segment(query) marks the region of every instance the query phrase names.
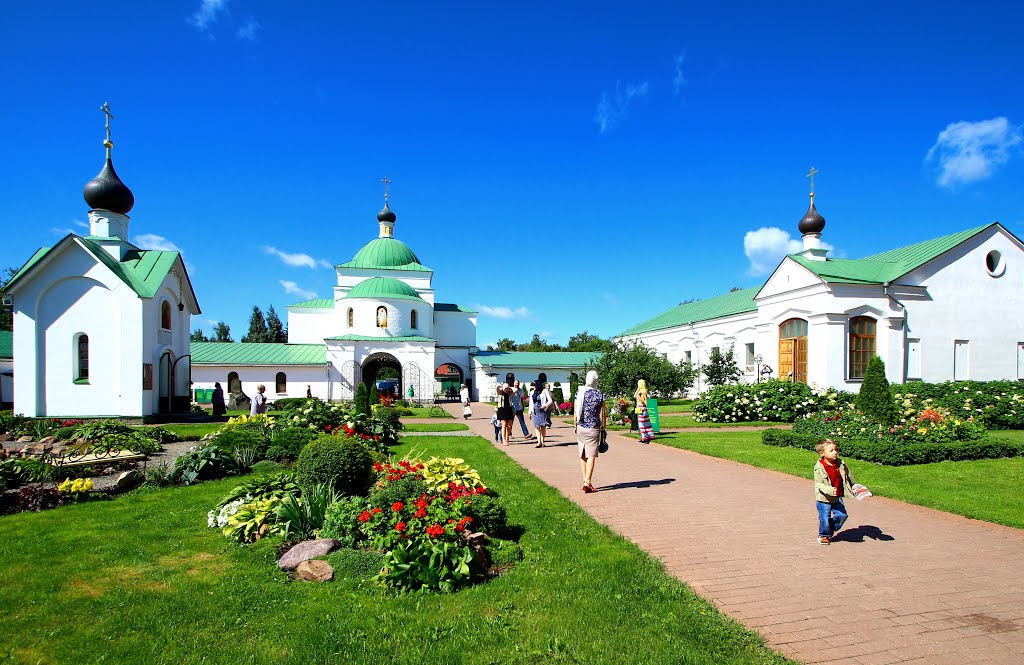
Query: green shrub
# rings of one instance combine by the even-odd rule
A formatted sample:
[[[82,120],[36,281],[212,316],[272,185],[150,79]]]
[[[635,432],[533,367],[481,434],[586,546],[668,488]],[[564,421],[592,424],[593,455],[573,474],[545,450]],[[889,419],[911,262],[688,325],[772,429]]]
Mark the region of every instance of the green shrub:
[[[428,492],[427,483],[421,478],[408,474],[399,479],[390,481],[382,481],[371,493],[369,498],[371,507],[389,508],[396,502],[410,502]]]
[[[279,528],[286,538],[301,540],[316,538],[323,525],[328,508],[339,500],[336,490],[328,484],[318,484],[303,492],[301,496],[297,493],[287,493],[276,508],[276,521]]]
[[[947,460],[956,461],[1010,457],[1024,455],[1024,444],[1002,440],[986,439],[981,440],[946,443],[909,443],[886,441],[857,441],[841,440],[836,443],[840,454],[845,457],[891,466],[933,463]],[[762,441],[765,445],[796,447],[812,451],[820,437],[781,430],[763,430]]]
[[[384,564],[386,554],[373,551],[344,548],[328,554],[324,559],[334,568],[335,579],[347,579],[366,580],[371,578],[380,572]]]
[[[261,475],[268,475],[286,471],[286,467],[274,461],[268,460],[262,460],[252,465],[251,470],[254,474]]]
[[[257,461],[265,458],[269,445],[269,440],[266,434],[260,429],[244,429],[236,428],[220,433],[215,440],[215,445],[220,449],[233,455],[235,450],[248,450],[253,452],[253,459]]]
[[[905,412],[909,409],[912,413],[929,407],[940,406],[948,408],[955,417],[970,418],[983,423],[988,429],[1024,429],[1024,383],[1017,381],[961,381],[933,384],[918,382],[892,385],[891,389],[901,411]]]
[[[694,420],[698,422],[744,422],[748,421],[793,422],[797,417],[817,410],[819,401],[829,404],[843,402],[842,394],[836,391],[827,392],[820,398],[813,393],[810,387],[802,383],[774,379],[768,381],[752,384],[723,385],[712,388],[701,395],[693,402]]]
[[[351,497],[343,497],[328,507],[320,533],[320,537],[338,539],[344,547],[351,548],[358,547],[365,543],[366,537],[359,527],[358,516],[368,509],[368,501],[363,497],[355,496]]]
[[[331,486],[343,495],[364,495],[369,487],[371,476],[371,457],[365,446],[356,439],[329,435],[320,435],[304,447],[295,465],[300,488],[309,489],[320,483]]]
[[[499,536],[507,532],[507,512],[496,497],[485,494],[472,496],[469,508],[469,514],[473,519],[471,530],[486,533],[490,536]]]
[[[479,571],[473,552],[468,546],[450,542],[416,539],[400,541],[386,556],[383,569],[374,579],[384,585],[404,591],[430,590],[450,592],[470,582]]]
[[[286,427],[272,432],[270,443],[270,447],[279,449],[278,456],[271,456],[268,448],[267,458],[277,461],[283,459],[296,460],[307,443],[315,437],[317,433],[307,428],[295,427]]]
[[[178,436],[169,430],[159,427],[146,427],[135,431],[137,431],[160,444],[173,443],[179,440]]]
[[[273,406],[274,410],[280,410],[284,411],[296,408],[305,405],[305,404],[309,398],[281,398],[273,401]]]
[[[195,446],[176,459],[173,475],[175,482],[181,482],[187,485],[202,480],[207,480],[237,474],[238,468],[233,456],[214,445]]]
[[[495,538],[490,538],[486,544],[486,550],[492,566],[503,568],[511,566],[523,560],[523,552],[521,546],[514,541]]]
[[[856,401],[856,406],[859,411],[885,425],[892,425],[896,420],[896,407],[888,381],[885,375],[885,366],[880,357],[874,356],[869,363]]]
[[[368,397],[368,391],[365,383],[361,382],[357,387],[354,402],[354,406],[357,413],[369,415],[370,411]]]

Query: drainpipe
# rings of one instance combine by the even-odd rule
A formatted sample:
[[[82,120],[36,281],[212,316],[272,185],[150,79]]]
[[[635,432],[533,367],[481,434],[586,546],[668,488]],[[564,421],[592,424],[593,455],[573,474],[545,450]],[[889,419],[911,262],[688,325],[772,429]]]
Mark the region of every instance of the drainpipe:
[[[883,291],[886,297],[899,306],[904,314],[904,344],[905,346],[906,335],[908,328],[908,311],[904,303],[903,303],[889,293],[890,281],[883,282]],[[902,382],[906,384],[906,358],[904,359],[903,367],[901,371],[902,378]]]

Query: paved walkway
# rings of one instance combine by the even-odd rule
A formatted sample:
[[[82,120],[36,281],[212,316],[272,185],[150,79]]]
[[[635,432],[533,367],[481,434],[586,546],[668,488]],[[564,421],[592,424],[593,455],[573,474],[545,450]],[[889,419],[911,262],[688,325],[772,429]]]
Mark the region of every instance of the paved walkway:
[[[579,504],[594,517],[661,560],[669,572],[735,619],[760,633],[771,647],[802,662],[853,665],[900,663],[919,665],[974,663],[1024,664],[1024,532],[877,497],[860,502],[849,501],[850,517],[846,529],[830,547],[817,544],[812,481],[660,445],[643,445],[614,433],[609,434],[610,452],[598,459],[594,480],[598,493],[582,494],[580,469],[572,427],[556,422],[548,441],[552,447],[537,450],[532,443],[501,447],[511,458]],[[468,422],[472,430],[492,442],[491,410],[479,408]]]

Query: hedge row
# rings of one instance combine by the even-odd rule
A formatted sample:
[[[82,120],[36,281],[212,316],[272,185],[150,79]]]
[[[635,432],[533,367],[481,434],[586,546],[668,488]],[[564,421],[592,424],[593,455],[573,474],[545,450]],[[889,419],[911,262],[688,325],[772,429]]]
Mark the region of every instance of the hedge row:
[[[995,439],[984,439],[979,441],[969,441],[949,443],[906,443],[851,441],[839,441],[841,456],[889,466],[899,466],[947,461],[958,461],[1012,457],[1024,455],[1024,444]],[[814,451],[818,437],[794,433],[786,430],[770,429],[762,431],[762,442],[766,445],[801,448]]]

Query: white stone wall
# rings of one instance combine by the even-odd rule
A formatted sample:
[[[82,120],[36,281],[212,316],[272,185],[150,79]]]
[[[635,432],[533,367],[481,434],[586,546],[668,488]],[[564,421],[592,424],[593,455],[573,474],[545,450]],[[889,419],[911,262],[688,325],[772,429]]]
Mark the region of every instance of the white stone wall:
[[[433,338],[437,340],[438,346],[457,346],[472,347],[476,345],[477,335],[477,318],[475,314],[463,312],[441,312],[435,311],[433,315],[434,319],[434,333]]]
[[[13,360],[4,359],[0,361],[0,402],[5,403],[12,403],[14,399],[13,386],[13,377],[5,375],[13,370]]]
[[[568,401],[572,401],[568,375],[575,370],[582,377],[583,373],[582,368],[575,368],[513,367],[496,365],[482,365],[474,358],[472,400],[480,402],[497,402],[496,387],[505,381],[505,377],[508,372],[512,372],[523,388],[537,380],[539,373],[544,372],[547,376],[547,382],[552,384],[552,390],[559,385],[562,389],[564,398]]]
[[[306,343],[321,344],[327,337],[346,334],[344,325],[343,312],[336,303],[336,308],[297,308],[289,307],[287,317],[288,342],[293,344]]]
[[[328,400],[328,367],[324,365],[245,366],[207,365],[192,366],[192,389],[213,388],[216,382],[220,383],[227,399],[228,384],[227,379],[230,372],[236,372],[242,384],[242,391],[251,398],[256,394],[258,385],[263,384],[269,401],[286,397],[291,398],[306,398],[306,389],[309,385],[314,397]],[[279,371],[286,374],[286,393],[276,393],[276,377]]]

